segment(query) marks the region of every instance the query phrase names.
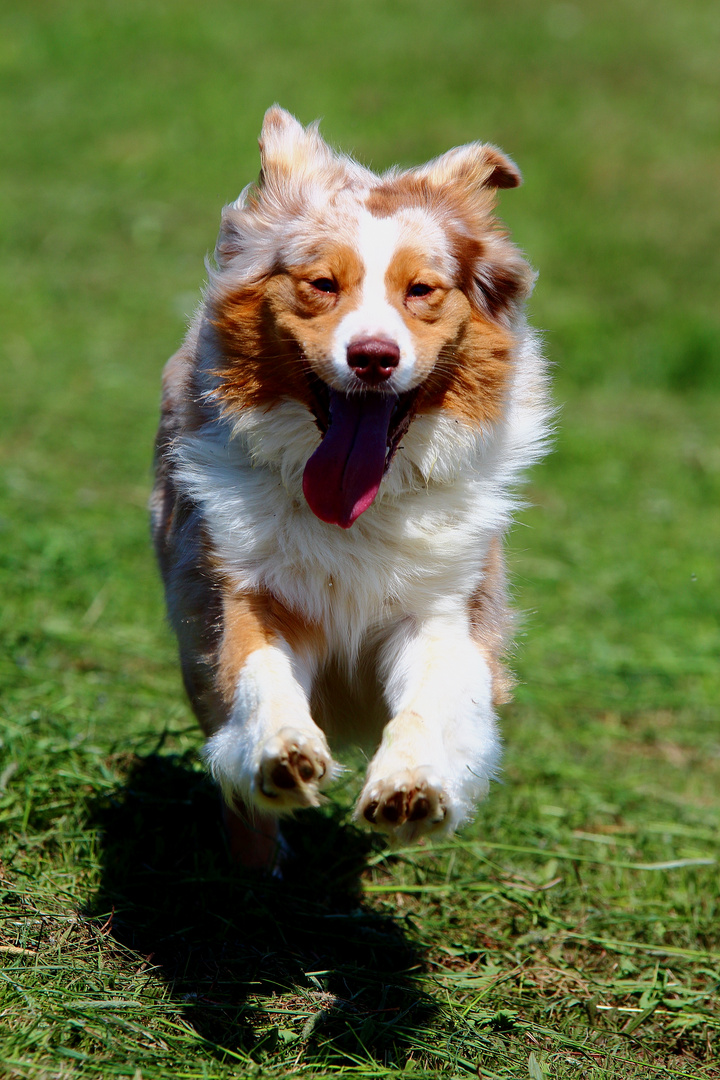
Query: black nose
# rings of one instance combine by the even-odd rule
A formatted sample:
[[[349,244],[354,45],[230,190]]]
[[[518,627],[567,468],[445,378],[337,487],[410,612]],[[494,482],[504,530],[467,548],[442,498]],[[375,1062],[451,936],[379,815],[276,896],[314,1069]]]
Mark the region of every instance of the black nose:
[[[398,345],[392,341],[380,338],[363,338],[351,342],[347,349],[347,362],[358,377],[364,382],[370,385],[377,385],[387,380],[393,373],[400,361],[400,350]]]

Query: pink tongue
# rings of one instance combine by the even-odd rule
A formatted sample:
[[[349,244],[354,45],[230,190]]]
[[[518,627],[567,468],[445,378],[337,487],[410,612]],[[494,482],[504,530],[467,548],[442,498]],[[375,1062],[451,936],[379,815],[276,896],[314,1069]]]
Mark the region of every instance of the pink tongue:
[[[396,400],[393,395],[376,392],[352,395],[330,391],[330,425],[320,445],[305,465],[303,480],[303,492],[312,511],[321,520],[347,529],[372,503],[380,486],[384,473],[390,417]]]

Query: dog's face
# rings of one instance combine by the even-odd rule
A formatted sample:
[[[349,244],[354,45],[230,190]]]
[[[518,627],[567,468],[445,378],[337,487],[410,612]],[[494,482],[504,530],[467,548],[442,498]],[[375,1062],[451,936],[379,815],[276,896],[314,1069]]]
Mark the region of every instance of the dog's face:
[[[217,396],[230,411],[259,405],[268,408],[288,397],[301,401],[312,412],[323,439],[306,466],[303,490],[311,509],[323,520],[347,528],[371,505],[403,434],[416,414],[442,408],[455,412],[460,422],[484,426],[500,417],[508,379],[515,313],[531,282],[529,267],[498,228],[493,212],[496,189],[519,184],[517,168],[495,148],[478,144],[457,148],[421,168],[379,177],[331,151],[313,128],[304,129],[287,113],[275,107],[267,113],[261,138],[262,170],[258,187],[226,209],[216,254],[221,270],[213,277],[212,310],[222,358]]]

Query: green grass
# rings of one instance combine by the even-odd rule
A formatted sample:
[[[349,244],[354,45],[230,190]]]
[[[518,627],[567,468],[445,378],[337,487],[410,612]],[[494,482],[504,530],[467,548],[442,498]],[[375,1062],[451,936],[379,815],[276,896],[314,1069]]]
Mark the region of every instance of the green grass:
[[[315,1075],[600,1078],[718,1077],[720,926],[718,877],[720,798],[718,547],[720,540],[720,289],[717,119],[719,20],[710,0],[561,3],[401,0],[302,5],[284,0],[155,3],[30,0],[5,7],[0,21],[0,174],[2,357],[0,477],[0,686],[0,1075],[34,1080]],[[213,791],[198,764],[199,737],[184,700],[149,545],[145,508],[161,366],[194,306],[221,208],[258,170],[255,142],[263,111],[275,99],[308,121],[321,114],[326,136],[378,167],[420,161],[458,142],[480,137],[503,146],[524,169],[526,187],[502,196],[502,212],[541,273],[531,312],[546,333],[561,409],[556,453],[531,477],[531,502],[512,535],[511,569],[522,622],[514,663],[519,679],[515,703],[504,710],[505,772],[473,824],[451,843],[391,853],[348,823],[358,776],[350,771],[325,811],[300,819],[292,829],[298,858],[284,883],[255,879],[229,869]]]

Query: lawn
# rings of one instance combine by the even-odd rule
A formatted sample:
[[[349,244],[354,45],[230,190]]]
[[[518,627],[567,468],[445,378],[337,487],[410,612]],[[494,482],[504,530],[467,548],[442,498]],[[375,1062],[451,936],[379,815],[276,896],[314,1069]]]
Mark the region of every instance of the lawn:
[[[119,1077],[137,1080],[313,1075],[716,1079],[720,1074],[720,674],[720,311],[718,307],[720,18],[712,0],[595,0],[542,4],[532,0],[367,0],[350,2],[70,0],[11,0],[0,16],[1,426],[0,467],[0,1076],[37,1080]],[[555,452],[533,475],[510,545],[513,589],[521,620],[513,664],[519,680],[514,704],[503,708],[504,771],[474,823],[449,842],[391,853],[349,823],[359,777],[350,768],[326,807],[290,827],[297,858],[282,883],[231,870],[220,831],[217,799],[198,762],[199,735],[185,700],[149,544],[146,510],[161,366],[180,340],[199,293],[221,208],[258,172],[256,139],[264,109],[276,100],[375,167],[414,163],[476,137],[502,145],[524,170],[525,187],[502,194],[502,214],[541,275],[530,308],[554,365],[559,417]]]

